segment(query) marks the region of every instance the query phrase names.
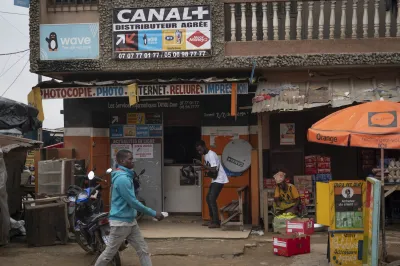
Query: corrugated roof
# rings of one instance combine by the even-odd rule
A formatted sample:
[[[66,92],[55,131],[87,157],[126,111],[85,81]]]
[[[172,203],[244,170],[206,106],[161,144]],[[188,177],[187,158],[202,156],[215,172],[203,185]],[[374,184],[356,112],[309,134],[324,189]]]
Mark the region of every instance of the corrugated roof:
[[[400,100],[400,88],[397,84],[397,80],[392,80],[378,81],[372,78],[366,79],[356,79],[345,78],[347,79],[325,80],[327,81],[294,83],[286,82],[259,82],[256,95],[253,99],[252,113],[256,113],[272,111],[300,111],[304,109],[325,106],[337,107],[359,103],[377,100],[384,98],[385,100],[399,102]]]
[[[42,142],[29,139],[21,138],[12,136],[4,135],[0,135],[0,148],[2,152],[6,153],[13,149],[21,147],[34,149],[35,148],[39,148],[42,143]]]
[[[83,82],[79,81],[65,82],[54,80],[44,81],[36,86],[43,88],[58,87],[62,87],[91,86],[101,86],[124,85],[128,85],[134,83],[148,84],[153,83],[175,83],[179,82],[208,83],[233,82],[248,82],[248,78],[242,77],[244,78],[222,78],[224,79],[213,77],[198,79],[197,78],[187,79],[178,78],[164,79],[139,80],[141,79],[122,80],[96,81]]]

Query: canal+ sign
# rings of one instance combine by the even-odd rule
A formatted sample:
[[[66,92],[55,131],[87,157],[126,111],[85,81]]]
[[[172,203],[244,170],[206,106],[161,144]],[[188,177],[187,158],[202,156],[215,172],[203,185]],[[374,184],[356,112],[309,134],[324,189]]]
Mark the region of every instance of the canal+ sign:
[[[233,85],[236,84],[237,94],[248,94],[248,83],[204,83],[202,84],[154,84],[138,85],[138,92],[139,96],[170,96],[205,95],[231,95]],[[127,86],[85,86],[81,87],[48,88],[41,88],[41,93],[42,99],[62,99],[85,98],[95,98],[118,97],[128,97],[128,90]]]

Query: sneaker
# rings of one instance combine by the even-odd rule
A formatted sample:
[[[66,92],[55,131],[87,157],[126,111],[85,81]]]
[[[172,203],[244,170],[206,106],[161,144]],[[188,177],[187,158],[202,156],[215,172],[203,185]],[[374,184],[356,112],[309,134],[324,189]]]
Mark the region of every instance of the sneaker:
[[[208,227],[209,229],[213,229],[220,228],[220,225],[219,224],[211,223]]]
[[[208,221],[204,221],[202,225],[203,226],[204,226],[208,227],[210,224],[210,222]]]

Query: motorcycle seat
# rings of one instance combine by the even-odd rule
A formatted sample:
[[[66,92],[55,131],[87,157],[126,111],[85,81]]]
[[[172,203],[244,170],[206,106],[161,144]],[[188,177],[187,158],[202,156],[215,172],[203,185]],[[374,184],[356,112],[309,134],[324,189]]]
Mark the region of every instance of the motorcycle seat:
[[[89,223],[93,222],[102,218],[103,218],[107,217],[109,213],[107,212],[101,212],[103,213],[98,213],[91,216],[89,220]]]

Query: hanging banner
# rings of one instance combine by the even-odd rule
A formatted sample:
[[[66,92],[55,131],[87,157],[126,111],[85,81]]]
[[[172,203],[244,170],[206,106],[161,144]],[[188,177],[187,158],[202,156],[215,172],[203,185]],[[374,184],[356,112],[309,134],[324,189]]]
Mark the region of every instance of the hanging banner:
[[[232,92],[233,83],[203,83],[201,84],[154,84],[138,85],[137,91],[140,97],[144,96],[148,97],[155,96],[173,96],[206,95],[230,95]],[[85,98],[98,98],[121,97],[128,97],[129,93],[128,86],[88,86],[86,87],[75,87],[53,88],[41,88],[41,94],[43,99],[62,99]],[[237,94],[248,94],[248,83],[236,83],[237,90]]]
[[[211,56],[211,12],[209,4],[201,6],[184,6],[174,7],[142,8],[124,8],[114,9],[113,14],[113,50],[114,58],[122,60],[139,59],[158,59],[181,58],[207,57]]]
[[[38,116],[37,118],[41,121],[43,122],[44,120],[44,116],[42,102],[41,91],[39,87],[34,87],[28,95],[28,105],[34,106],[39,111]]]

